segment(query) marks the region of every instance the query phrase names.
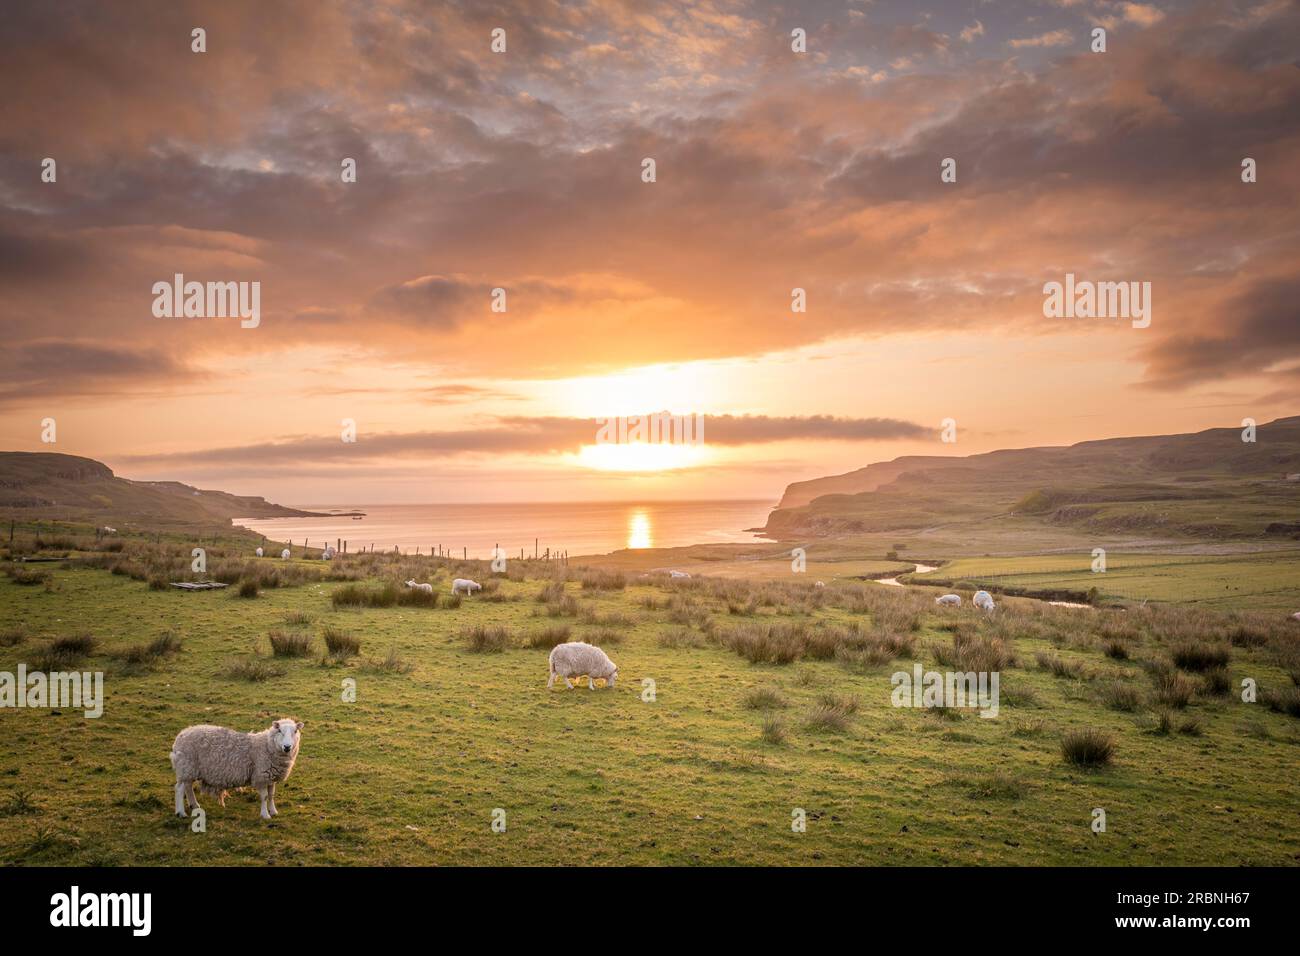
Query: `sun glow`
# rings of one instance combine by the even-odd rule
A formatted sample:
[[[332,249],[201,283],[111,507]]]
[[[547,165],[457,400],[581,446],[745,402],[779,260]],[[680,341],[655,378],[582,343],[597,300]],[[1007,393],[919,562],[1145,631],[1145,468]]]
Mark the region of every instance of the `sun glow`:
[[[579,462],[588,467],[603,471],[652,472],[671,470],[697,466],[707,461],[708,455],[703,447],[682,444],[630,442],[587,445],[582,447],[578,455]]]
[[[649,514],[642,510],[636,510],[629,515],[627,545],[627,549],[647,549],[653,547],[653,534]]]

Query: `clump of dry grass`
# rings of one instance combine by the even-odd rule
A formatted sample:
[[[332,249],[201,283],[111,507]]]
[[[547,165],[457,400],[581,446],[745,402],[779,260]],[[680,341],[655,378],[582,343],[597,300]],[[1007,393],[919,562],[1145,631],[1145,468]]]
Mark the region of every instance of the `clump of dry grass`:
[[[475,653],[498,653],[503,651],[511,645],[511,635],[508,629],[499,625],[475,625],[461,631],[461,638],[468,651]]]
[[[274,657],[304,657],[311,654],[313,640],[312,635],[306,633],[272,630],[268,635]]]
[[[777,688],[768,686],[750,688],[743,697],[743,705],[749,709],[762,710],[781,709],[788,706],[788,702]]]
[[[1113,758],[1115,747],[1113,737],[1106,732],[1093,728],[1069,730],[1061,738],[1061,753],[1065,761],[1076,766],[1085,767],[1096,767],[1109,764]]]
[[[326,645],[328,655],[333,658],[340,659],[355,656],[360,653],[361,640],[349,632],[332,626],[328,626],[323,629],[322,636]]]

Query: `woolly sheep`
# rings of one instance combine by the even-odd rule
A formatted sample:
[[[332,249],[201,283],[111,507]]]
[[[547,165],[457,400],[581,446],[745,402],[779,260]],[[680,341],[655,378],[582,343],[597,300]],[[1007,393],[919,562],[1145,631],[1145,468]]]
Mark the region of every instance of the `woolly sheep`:
[[[243,733],[214,725],[197,725],[184,728],[175,739],[169,757],[176,774],[175,795],[175,813],[180,816],[187,816],[187,805],[199,807],[194,791],[194,783],[198,782],[205,795],[215,796],[224,808],[227,790],[253,786],[261,797],[261,818],[268,820],[278,812],[274,803],[275,786],[289,777],[299,751],[303,723],[290,718],[274,721],[267,730],[255,733]]]
[[[551,688],[557,676],[562,676],[568,689],[574,689],[570,678],[588,675],[590,689],[595,690],[595,680],[605,678],[608,687],[614,687],[618,669],[601,648],[582,642],[568,642],[556,645],[551,651],[548,662],[549,674],[547,689]]]
[[[327,544],[322,553],[322,560],[331,560],[336,556],[337,552],[334,546]]]
[[[291,555],[290,549],[286,548],[281,551],[281,559],[289,559]]]
[[[452,594],[455,595],[463,590],[466,595],[470,595],[473,591],[482,589],[481,585],[469,579],[456,578],[453,582],[452,587]]]
[[[973,605],[978,608],[987,612],[992,612],[995,608],[995,604],[990,594],[986,591],[980,590],[975,593],[972,599]]]
[[[670,574],[671,579],[686,579],[692,576],[688,573],[671,569]]]
[[[824,588],[825,586],[824,582],[820,581],[815,581],[815,588]]]
[[[264,556],[264,551],[262,547],[258,547],[255,551],[256,557],[260,558]]]
[[[108,526],[104,526],[102,530],[106,533],[115,534],[117,533],[117,529]]]
[[[423,591],[430,594],[433,594],[433,586],[429,583],[417,583],[413,579],[406,582],[406,587]]]
[[[936,604],[948,606],[960,606],[962,601],[959,595],[950,593],[941,596],[935,599]]]

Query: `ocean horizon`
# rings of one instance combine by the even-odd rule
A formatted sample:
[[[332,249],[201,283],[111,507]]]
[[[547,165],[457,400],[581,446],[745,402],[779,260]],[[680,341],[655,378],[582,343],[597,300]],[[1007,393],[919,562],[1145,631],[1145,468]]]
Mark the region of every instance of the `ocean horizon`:
[[[366,513],[359,521],[347,516],[272,518],[236,518],[233,522],[273,540],[321,548],[327,543],[346,542],[349,551],[394,549],[425,553],[441,548],[454,554],[487,560],[498,545],[509,555],[565,552],[572,556],[608,553],[620,549],[670,548],[697,544],[754,542],[763,539],[747,529],[763,526],[774,505],[769,499],[739,500],[651,501],[572,503],[394,504],[372,505],[357,504],[299,505],[302,510],[337,512],[358,511]]]

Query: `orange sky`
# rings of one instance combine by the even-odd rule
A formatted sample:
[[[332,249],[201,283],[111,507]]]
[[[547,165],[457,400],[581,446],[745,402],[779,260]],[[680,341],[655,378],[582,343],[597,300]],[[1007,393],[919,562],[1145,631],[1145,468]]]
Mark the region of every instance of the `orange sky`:
[[[1298,143],[1300,84],[1289,43],[1300,21],[1292,3],[1026,3],[657,4],[165,3],[57,12],[44,3],[15,3],[0,42],[7,117],[0,131],[1,447],[90,455],[130,478],[170,478],[291,503],[750,497],[775,499],[789,481],[844,471],[903,454],[951,454],[1265,421],[1300,410]],[[1043,317],[1043,284],[1065,277],[1151,282],[1153,321]],[[153,285],[178,273],[195,281],[260,282],[261,320],[155,317]],[[593,451],[597,417],[662,411],[707,416],[704,447],[687,451]],[[1107,52],[1089,50],[1094,27],[1107,29]],[[791,52],[791,29],[807,31],[807,53]],[[957,182],[940,181],[943,158],[957,159]],[[1256,160],[1258,182],[1241,182],[1242,158]],[[957,443],[939,441],[944,418],[957,421]],[[57,420],[57,443],[40,442],[45,417]],[[207,52],[191,52],[192,28],[205,28]],[[807,312],[791,312],[793,288],[806,289]],[[342,159],[356,160],[357,182],[341,182]],[[340,441],[342,419],[356,421],[357,442]],[[41,181],[43,158],[57,160],[56,182]],[[496,27],[507,31],[504,54],[488,47]],[[491,311],[494,288],[506,289],[506,312]],[[641,181],[644,158],[656,160],[656,182]]]

